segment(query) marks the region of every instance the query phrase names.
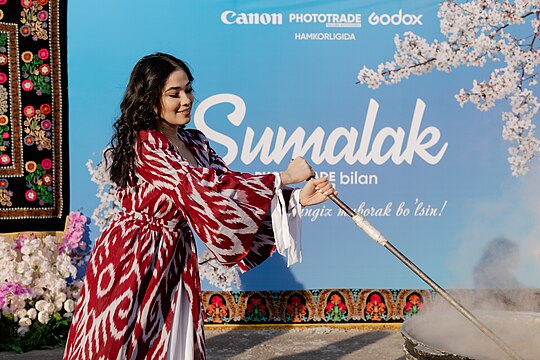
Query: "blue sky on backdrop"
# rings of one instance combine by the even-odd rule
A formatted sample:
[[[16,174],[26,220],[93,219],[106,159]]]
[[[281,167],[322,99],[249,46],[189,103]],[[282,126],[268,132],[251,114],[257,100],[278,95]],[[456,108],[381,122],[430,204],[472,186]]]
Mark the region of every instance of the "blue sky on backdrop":
[[[317,138],[324,147],[330,134],[338,129],[363,131],[370,101],[379,105],[373,128],[373,139],[380,130],[401,127],[408,137],[418,98],[425,104],[419,132],[429,128],[440,133],[440,140],[428,151],[434,155],[448,143],[439,162],[430,165],[416,154],[411,164],[396,164],[389,160],[382,164],[317,163],[315,170],[333,172],[341,198],[354,208],[365,202],[366,207],[390,208],[390,216],[367,217],[390,241],[429,275],[443,286],[472,287],[471,272],[487,243],[495,237],[505,236],[521,245],[523,264],[516,270],[523,283],[539,286],[537,243],[539,236],[540,198],[536,184],[540,175],[537,162],[529,174],[520,178],[512,177],[506,160],[508,143],[502,141],[500,113],[507,107],[502,103],[488,112],[481,112],[469,104],[462,109],[453,97],[461,87],[469,88],[473,80],[485,78],[490,69],[459,69],[449,74],[435,72],[374,90],[356,83],[356,75],[363,66],[374,67],[393,58],[395,34],[412,31],[429,39],[440,38],[436,1],[297,1],[199,1],[195,2],[166,0],[152,2],[137,0],[95,1],[89,13],[88,3],[75,1],[68,2],[68,65],[70,137],[71,207],[90,215],[99,202],[85,164],[89,158],[97,160],[112,135],[111,125],[119,114],[119,104],[133,65],[144,55],[158,51],[171,53],[187,61],[194,73],[197,106],[216,94],[231,94],[242,100],[247,110],[238,127],[226,118],[235,106],[227,103],[217,104],[206,111],[196,110],[209,128],[233,140],[240,152],[248,150],[245,140],[251,130],[256,144],[267,127],[276,134],[281,127],[289,137],[298,128],[305,130],[306,138],[320,127],[325,133],[325,138]],[[282,258],[276,257],[242,277],[246,289],[334,288],[423,288],[427,286],[387,251],[367,238],[348,218],[338,215],[336,205],[325,203],[320,209],[331,216],[304,219],[304,262],[287,269]],[[361,26],[337,28],[307,21],[309,14],[361,14]],[[280,163],[264,164],[260,156],[249,163],[242,162],[239,154],[231,164],[232,169],[250,172],[283,170],[292,155],[289,151]],[[250,25],[230,24],[234,14],[283,14],[282,23],[274,25]],[[373,15],[412,14],[421,20],[422,25],[374,25],[368,20]],[[346,183],[351,172],[356,175],[374,175],[378,183],[366,185]],[[414,216],[419,202],[443,210],[440,216]],[[302,36],[343,33],[342,40],[305,40]],[[210,138],[217,152],[225,156],[231,146]],[[346,144],[343,136],[335,144],[335,155]],[[406,216],[397,216],[400,203],[411,212]],[[93,225],[91,239],[100,233]],[[290,17],[302,18],[304,22],[297,22]],[[385,142],[383,153],[390,145]]]

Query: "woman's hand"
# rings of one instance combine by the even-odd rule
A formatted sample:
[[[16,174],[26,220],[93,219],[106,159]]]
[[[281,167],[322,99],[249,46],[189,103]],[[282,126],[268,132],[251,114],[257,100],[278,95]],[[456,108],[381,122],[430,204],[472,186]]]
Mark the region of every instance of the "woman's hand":
[[[315,205],[323,202],[328,199],[328,195],[332,194],[337,195],[337,190],[336,192],[332,184],[328,182],[327,176],[322,178],[314,179],[309,180],[303,188],[300,193],[300,205],[305,206]]]
[[[305,181],[311,177],[315,176],[315,173],[311,167],[303,157],[297,157],[289,163],[288,167],[286,171],[280,173],[282,185],[286,185],[299,183]]]

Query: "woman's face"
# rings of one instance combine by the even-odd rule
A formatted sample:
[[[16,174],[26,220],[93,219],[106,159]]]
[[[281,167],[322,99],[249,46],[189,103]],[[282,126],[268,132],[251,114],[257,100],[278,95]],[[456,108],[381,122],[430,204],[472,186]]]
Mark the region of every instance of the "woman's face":
[[[164,86],[161,98],[161,117],[164,121],[163,126],[176,128],[181,125],[186,125],[190,121],[192,105],[194,98],[191,85],[186,73],[182,70],[176,70],[170,74]]]

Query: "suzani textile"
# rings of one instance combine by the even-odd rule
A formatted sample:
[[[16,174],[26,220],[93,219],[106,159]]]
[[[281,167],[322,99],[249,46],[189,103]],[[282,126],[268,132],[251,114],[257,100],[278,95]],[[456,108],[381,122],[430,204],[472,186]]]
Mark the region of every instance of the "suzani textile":
[[[0,0],[0,233],[35,230],[62,230],[68,209],[67,109],[65,47],[65,29],[66,1],[54,0]]]

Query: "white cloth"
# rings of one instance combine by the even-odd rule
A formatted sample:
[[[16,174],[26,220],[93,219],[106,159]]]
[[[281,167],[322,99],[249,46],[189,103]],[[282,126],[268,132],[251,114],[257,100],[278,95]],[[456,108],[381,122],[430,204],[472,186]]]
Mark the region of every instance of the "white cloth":
[[[180,281],[179,289],[178,289],[176,297],[176,303],[174,311],[173,322],[171,328],[167,353],[167,360],[194,360],[194,346],[193,319],[189,299],[184,288],[183,281]]]
[[[289,203],[289,209],[287,209],[285,203],[281,186],[281,178],[279,173],[275,173],[275,194],[271,201],[271,214],[276,248],[279,254],[287,257],[287,265],[288,267],[297,262],[302,262],[301,238],[302,234],[301,209],[300,198],[300,189],[293,190]]]

